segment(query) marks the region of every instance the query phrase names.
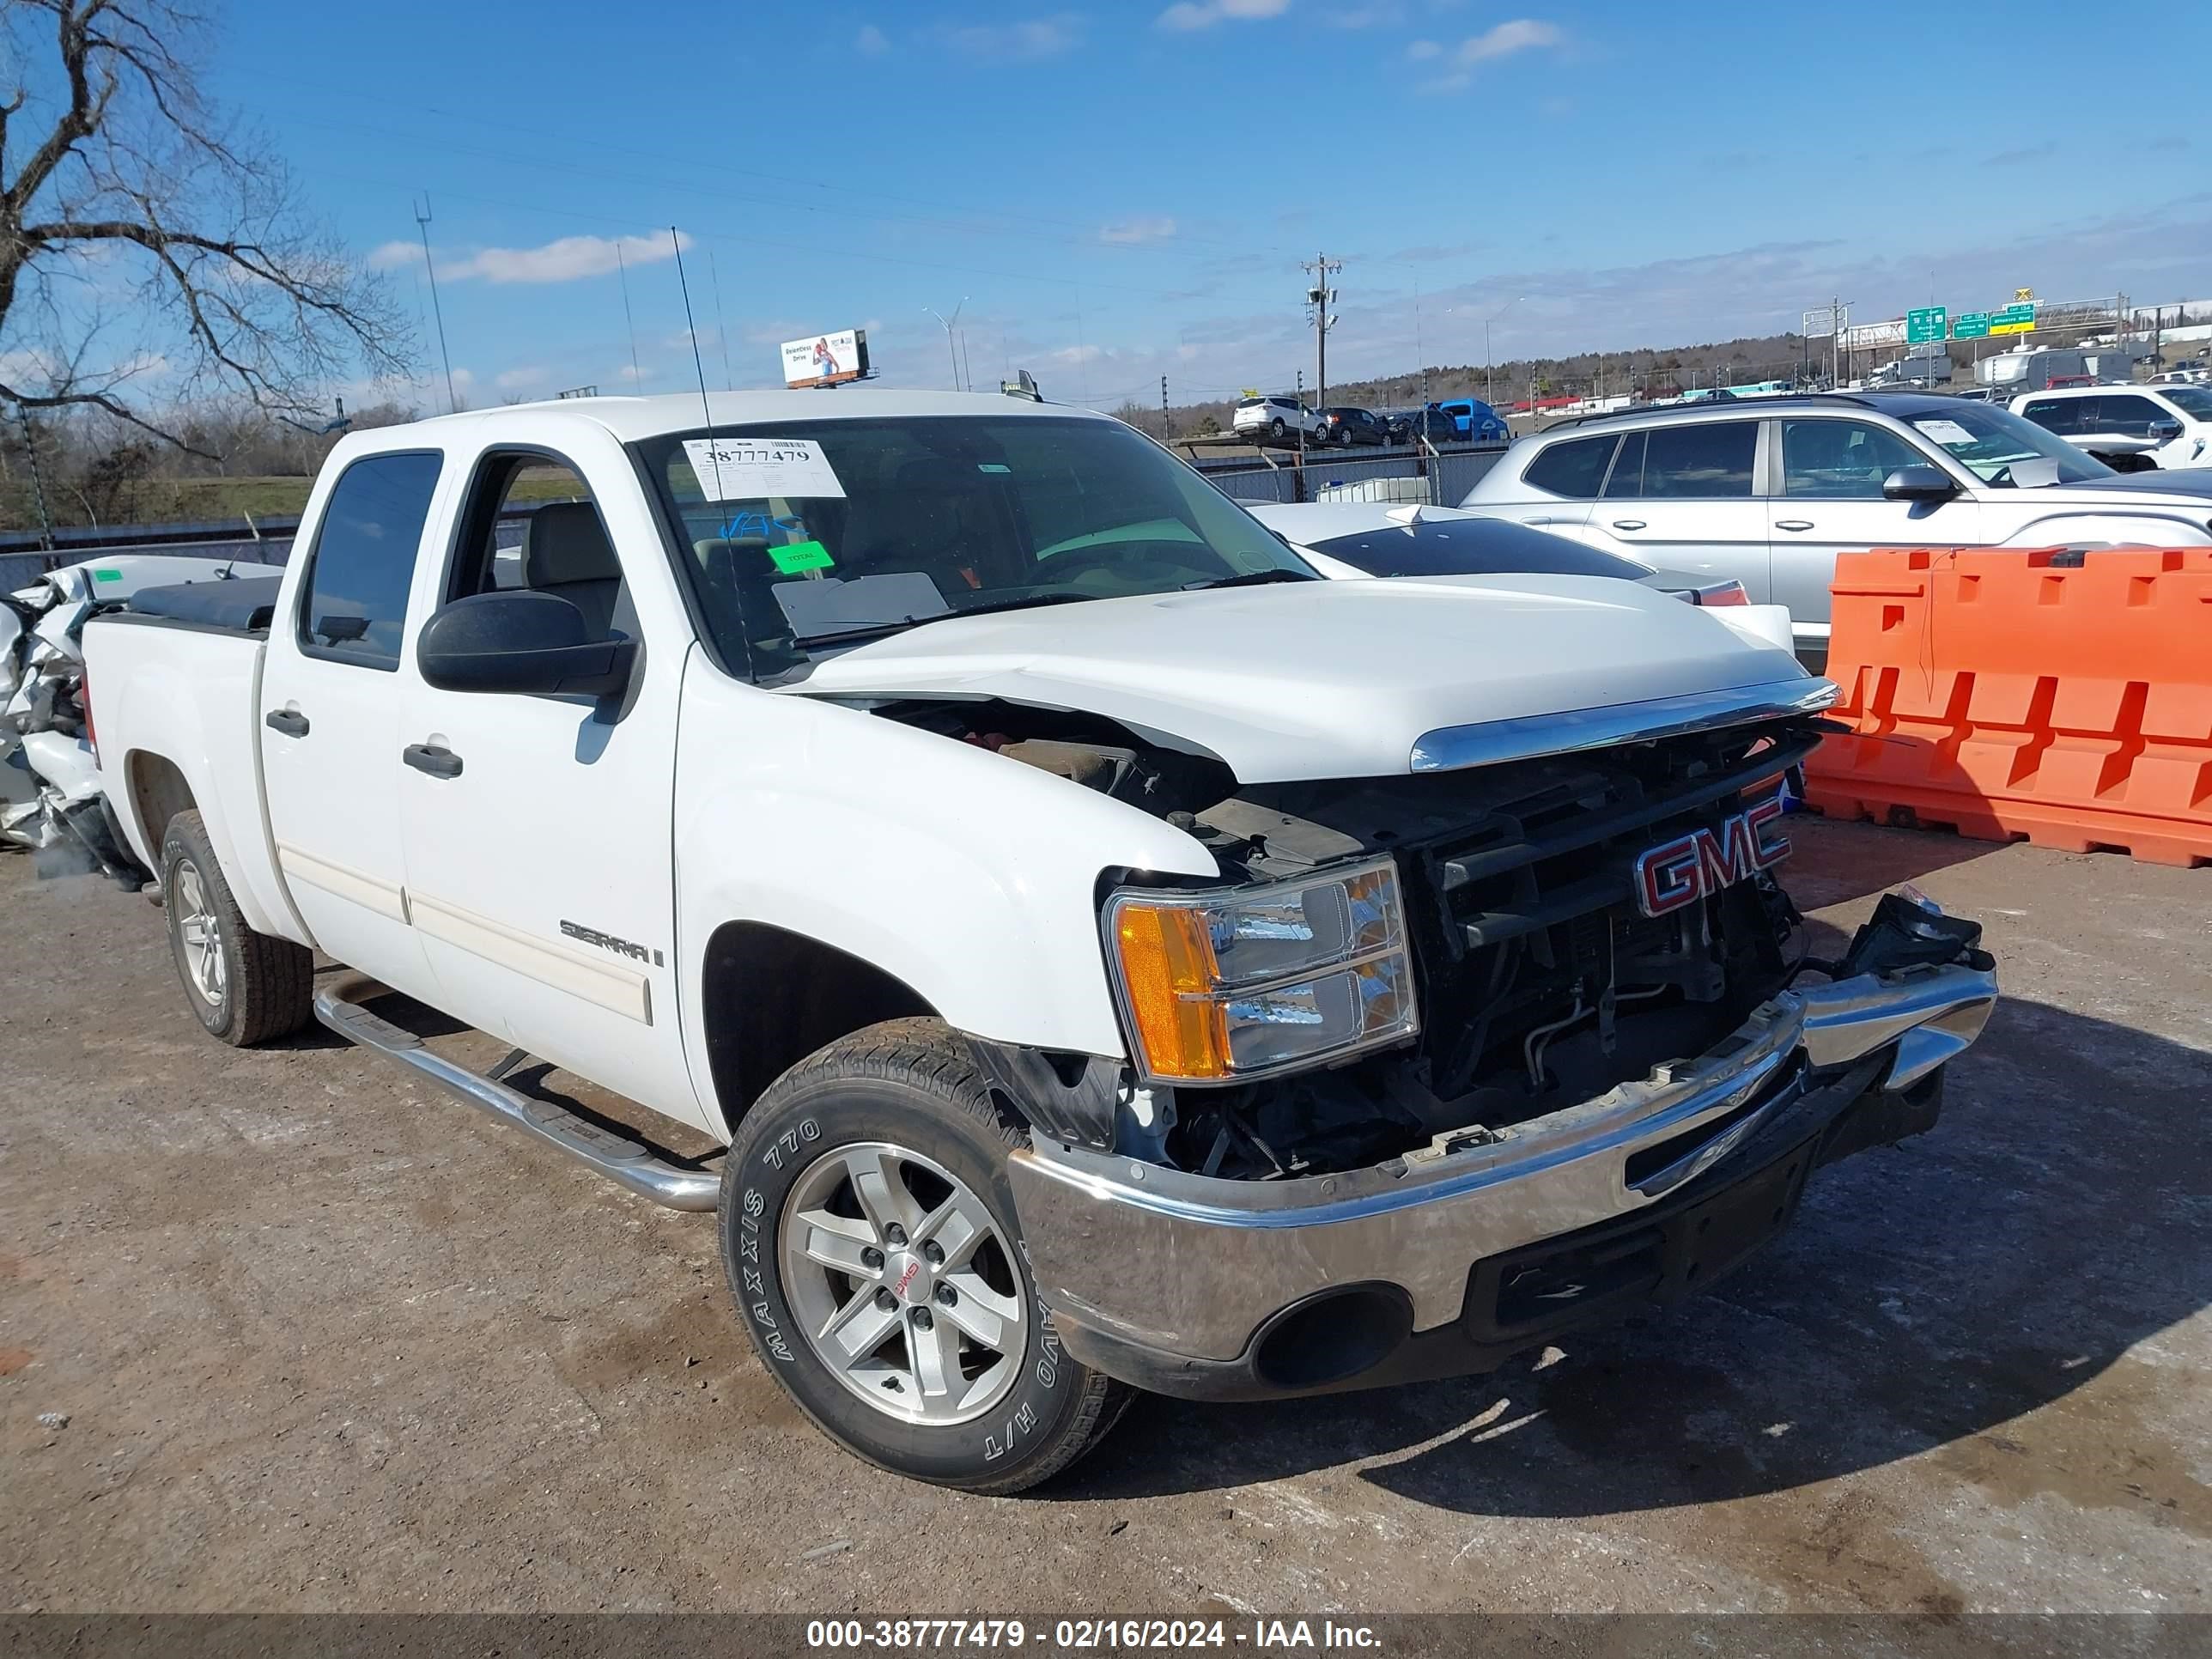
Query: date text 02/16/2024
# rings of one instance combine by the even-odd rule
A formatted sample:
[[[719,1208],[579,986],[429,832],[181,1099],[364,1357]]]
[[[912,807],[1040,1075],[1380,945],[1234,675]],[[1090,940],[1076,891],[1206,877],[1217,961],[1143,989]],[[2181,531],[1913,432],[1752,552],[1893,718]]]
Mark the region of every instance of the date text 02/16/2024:
[[[1382,1642],[1370,1626],[1328,1620],[1254,1619],[1248,1628],[1224,1620],[1122,1618],[1055,1620],[1049,1626],[1017,1620],[977,1619],[820,1620],[809,1621],[805,1637],[809,1649],[893,1650],[973,1647],[1078,1651],[1243,1648],[1258,1653],[1301,1649],[1379,1650]]]

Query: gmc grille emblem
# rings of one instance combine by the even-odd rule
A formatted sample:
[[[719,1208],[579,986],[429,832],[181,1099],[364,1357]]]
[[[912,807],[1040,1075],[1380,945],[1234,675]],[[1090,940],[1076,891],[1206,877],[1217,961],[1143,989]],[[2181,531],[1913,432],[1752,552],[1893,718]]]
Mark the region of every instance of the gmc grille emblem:
[[[1783,860],[1791,851],[1788,838],[1765,834],[1765,827],[1784,813],[1780,794],[1723,819],[1717,833],[1705,827],[1650,848],[1638,856],[1632,867],[1638,907],[1648,917],[1662,916],[1719,891]]]

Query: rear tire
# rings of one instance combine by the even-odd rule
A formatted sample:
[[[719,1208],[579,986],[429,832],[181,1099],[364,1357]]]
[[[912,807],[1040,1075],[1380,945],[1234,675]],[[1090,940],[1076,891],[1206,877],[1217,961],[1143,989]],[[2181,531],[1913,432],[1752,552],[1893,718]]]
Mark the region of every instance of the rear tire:
[[[1085,1455],[1116,1423],[1133,1391],[1066,1355],[1030,1274],[1006,1174],[1008,1154],[1028,1140],[1025,1127],[995,1103],[963,1039],[937,1019],[906,1018],[871,1026],[828,1046],[784,1073],[744,1115],[726,1158],[718,1220],[723,1260],[732,1292],[764,1365],[820,1428],[860,1458],[897,1474],[970,1492],[1011,1494],[1044,1481]]]
[[[1279,447],[1284,443],[1287,435],[1287,428],[1284,421],[1279,416],[1272,421],[1268,428],[1269,435],[1274,444]]]
[[[288,1035],[301,1028],[312,1016],[313,953],[294,942],[258,933],[247,926],[216,860],[200,812],[192,809],[172,817],[161,846],[161,878],[172,953],[190,1006],[208,1032],[233,1047],[248,1047]]]

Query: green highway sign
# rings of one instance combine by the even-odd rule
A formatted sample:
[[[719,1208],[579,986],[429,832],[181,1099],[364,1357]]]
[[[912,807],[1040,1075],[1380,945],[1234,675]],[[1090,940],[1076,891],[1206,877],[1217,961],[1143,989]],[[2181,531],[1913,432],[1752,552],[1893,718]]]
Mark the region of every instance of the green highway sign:
[[[1912,344],[1944,340],[1947,334],[1947,310],[1941,306],[1909,309],[1906,317],[1906,342]]]
[[[1990,315],[1988,331],[1991,335],[2031,332],[2034,326],[2034,302],[2015,302]]]
[[[1990,331],[1990,315],[1987,313],[1970,313],[1961,314],[1953,321],[1952,337],[1959,339],[1985,337]]]

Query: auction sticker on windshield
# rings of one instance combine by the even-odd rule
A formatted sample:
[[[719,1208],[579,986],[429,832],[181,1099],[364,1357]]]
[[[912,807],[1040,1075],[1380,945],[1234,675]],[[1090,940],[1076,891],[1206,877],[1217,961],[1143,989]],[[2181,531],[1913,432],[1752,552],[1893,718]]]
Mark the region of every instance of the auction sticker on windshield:
[[[817,441],[801,439],[714,437],[684,441],[684,449],[705,498],[714,501],[756,500],[774,497],[821,499],[845,497],[846,491]]]
[[[1917,420],[1914,423],[1920,430],[1936,441],[1948,447],[1960,444],[1971,444],[1976,441],[1974,435],[1965,427],[1952,420],[1942,418]]]

